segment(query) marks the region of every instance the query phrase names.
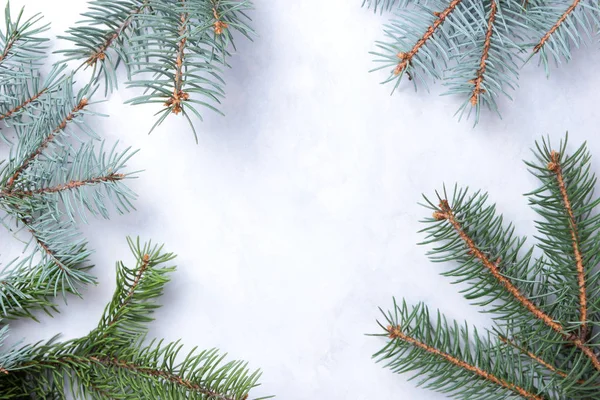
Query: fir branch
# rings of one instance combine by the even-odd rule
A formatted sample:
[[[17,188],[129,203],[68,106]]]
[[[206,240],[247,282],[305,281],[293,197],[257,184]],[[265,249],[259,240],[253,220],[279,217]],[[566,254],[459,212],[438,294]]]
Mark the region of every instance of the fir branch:
[[[379,323],[389,341],[375,356],[396,372],[420,371],[420,384],[465,400],[479,398],[498,400],[509,397],[499,386],[523,398],[562,399],[597,398],[600,393],[600,357],[597,351],[600,345],[597,330],[600,326],[600,278],[595,269],[600,259],[600,217],[597,213],[600,199],[592,197],[596,179],[590,171],[590,156],[584,144],[571,154],[567,154],[567,140],[562,141],[557,151],[545,138],[534,149],[535,160],[526,163],[530,170],[541,182],[541,187],[528,194],[530,203],[543,219],[536,222],[538,244],[526,249],[524,239],[514,235],[515,228],[510,224],[506,228],[502,216],[496,214],[494,205],[487,205],[487,195],[456,188],[450,197],[444,187],[443,194],[436,193],[440,204],[434,204],[425,197],[425,206],[432,211],[432,216],[424,221],[426,238],[422,244],[434,245],[428,253],[433,262],[453,262],[458,265],[442,273],[462,285],[462,295],[494,314],[495,327],[488,331],[487,339],[456,324],[450,326],[438,312],[437,322],[432,320],[426,307],[420,304],[410,310],[404,302],[385,314],[387,324]],[[586,319],[581,319],[583,303]],[[585,289],[582,294],[582,279]]]
[[[511,296],[535,317],[553,330],[558,333],[566,340],[570,342],[585,354],[589,359],[597,370],[600,371],[600,359],[591,348],[590,348],[579,338],[567,333],[563,325],[557,322],[549,315],[543,311],[538,307],[525,295],[506,277],[501,273],[499,267],[501,261],[499,258],[496,262],[492,262],[465,231],[461,223],[457,220],[451,207],[446,199],[442,199],[439,206],[440,210],[434,212],[433,217],[437,220],[447,220],[466,245],[469,250],[469,254],[480,260],[482,264]]]
[[[439,350],[405,334],[400,326],[390,326],[386,327],[390,339],[403,341],[415,347],[444,360],[452,364],[496,385],[503,387],[529,400],[544,400],[545,397],[532,393],[523,388],[506,381],[496,376],[473,365],[463,361],[449,354]]]
[[[563,326],[554,321],[552,317],[541,310],[530,300],[507,278],[500,272],[499,267],[501,260],[499,259],[494,262],[492,262],[465,231],[461,223],[457,220],[455,215],[447,200],[442,198],[439,207],[441,211],[434,211],[433,218],[440,221],[444,220],[448,221],[465,244],[473,256],[480,260],[482,264],[511,296],[526,309],[536,318],[555,331],[562,334],[564,331]]]

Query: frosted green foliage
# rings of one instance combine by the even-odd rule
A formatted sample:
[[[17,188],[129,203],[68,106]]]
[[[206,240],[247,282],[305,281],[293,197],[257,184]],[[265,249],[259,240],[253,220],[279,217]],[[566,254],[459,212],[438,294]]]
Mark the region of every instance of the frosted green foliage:
[[[225,93],[222,69],[228,66],[227,60],[235,48],[233,38],[235,31],[249,38],[253,30],[248,26],[249,18],[246,13],[251,7],[250,1],[220,0],[95,0],[90,2],[89,10],[83,15],[85,19],[69,30],[63,38],[70,42],[65,50],[60,50],[67,60],[79,60],[83,66],[92,68],[92,83],[103,81],[107,93],[118,87],[118,66],[123,64],[128,76],[127,86],[144,89],[143,93],[129,100],[130,104],[158,104],[157,120],[152,130],[171,114],[182,114],[189,122],[196,136],[191,116],[202,120],[202,110],[207,108],[220,113],[218,106]]]
[[[84,337],[60,343],[55,337],[50,342],[11,348],[0,354],[0,398],[5,399],[65,399],[69,396],[79,399],[122,399],[132,400],[161,399],[242,400],[249,399],[249,392],[259,384],[260,372],[250,370],[244,361],[225,361],[226,355],[214,349],[200,351],[195,348],[184,353],[182,345],[178,342],[167,343],[161,340],[145,341],[148,323],[153,320],[152,314],[159,306],[157,301],[175,268],[169,264],[174,257],[172,253],[163,252],[162,247],[128,239],[128,243],[135,258],[135,266],[131,269],[121,262],[117,263],[116,289],[96,328]],[[0,331],[0,344],[6,336],[6,328]]]
[[[457,112],[459,118],[473,116],[475,125],[479,120],[483,108],[498,114],[502,97],[510,99],[510,93],[516,89],[519,70],[525,61],[535,56],[544,66],[546,73],[552,60],[557,64],[571,59],[571,51],[596,34],[599,26],[600,6],[597,2],[582,0],[567,2],[528,0],[521,2],[513,0],[364,0],[362,4],[381,12],[389,10],[391,17],[384,29],[385,39],[376,43],[377,49],[374,53],[378,66],[373,70],[384,69],[391,71],[385,82],[391,83],[394,91],[399,88],[403,79],[411,80],[415,90],[420,86],[427,88],[429,81],[441,81],[447,88],[445,95],[456,95],[464,99]]]
[[[452,194],[444,190],[436,195],[436,202],[425,198],[424,206],[432,213],[423,222],[430,258],[433,262],[449,264],[442,274],[461,284],[464,297],[493,316],[493,326],[482,333],[464,324],[449,321],[439,312],[432,316],[426,305],[408,306],[404,301],[383,314],[386,321],[380,323],[388,343],[374,356],[396,373],[412,373],[420,385],[462,399],[600,399],[600,285],[597,267],[599,261],[600,235],[599,199],[592,196],[597,177],[591,172],[589,153],[584,145],[569,155],[566,138],[555,151],[546,139],[536,144],[532,161],[526,163],[530,171],[539,181],[539,187],[527,195],[530,204],[538,214],[536,245],[527,245],[525,238],[516,235],[514,226],[506,223],[484,194],[455,188]]]
[[[125,212],[132,208],[131,202],[135,196],[125,185],[125,180],[133,174],[125,171],[125,164],[133,153],[128,149],[121,151],[114,147],[107,149],[87,123],[94,87],[87,86],[78,91],[74,91],[72,75],[65,73],[65,66],[55,66],[45,77],[37,70],[45,61],[46,40],[41,35],[46,29],[37,16],[25,21],[22,10],[14,20],[7,7],[5,30],[0,33],[0,123],[3,145],[7,147],[8,156],[0,165],[0,205],[2,225],[25,244],[22,256],[5,262],[0,273],[0,314],[4,319],[25,316],[35,318],[33,311],[41,309],[49,313],[55,309],[56,297],[78,292],[80,286],[94,282],[93,276],[89,274],[89,249],[78,228],[78,221],[85,221],[90,214],[108,218],[110,208]]]

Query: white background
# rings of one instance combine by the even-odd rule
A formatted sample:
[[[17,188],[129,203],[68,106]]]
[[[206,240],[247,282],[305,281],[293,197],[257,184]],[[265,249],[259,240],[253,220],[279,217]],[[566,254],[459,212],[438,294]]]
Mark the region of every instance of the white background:
[[[369,358],[384,342],[364,334],[377,332],[378,306],[389,307],[393,295],[413,303],[423,301],[453,317],[485,326],[487,320],[465,301],[450,282],[437,274],[448,267],[429,263],[419,242],[419,219],[428,213],[416,204],[422,193],[431,194],[445,182],[485,189],[508,219],[515,222],[519,233],[532,235],[534,215],[522,194],[537,186],[521,161],[530,157],[530,148],[541,135],[550,135],[556,143],[569,129],[572,149],[586,139],[599,160],[598,105],[600,52],[595,44],[574,52],[575,61],[552,72],[549,79],[534,64],[524,67],[514,101],[502,101],[503,120],[488,114],[476,128],[452,117],[461,99],[437,96],[440,87],[414,93],[409,85],[390,97],[390,86],[379,85],[388,72],[370,73],[375,40],[382,38],[382,17],[360,7],[360,0],[306,0],[299,2],[257,0],[253,16],[257,36],[253,43],[242,39],[226,73],[227,97],[222,107],[227,117],[206,113],[205,123],[197,122],[200,142],[197,146],[183,118],[170,118],[149,137],[153,108],[122,105],[135,93],[122,88],[94,110],[111,115],[93,122],[101,136],[141,150],[129,168],[146,170],[131,185],[139,195],[136,212],[106,221],[94,221],[83,229],[96,253],[93,257],[100,285],[87,289],[83,300],[71,299],[58,317],[14,324],[12,336],[32,341],[50,337],[61,331],[66,339],[84,334],[94,326],[114,287],[114,264],[117,259],[132,260],[124,236],[135,235],[165,243],[167,249],[178,254],[177,266],[150,331],[152,336],[182,340],[189,346],[217,347],[264,370],[263,384],[253,395],[275,394],[282,399],[445,399],[443,395],[416,388],[413,383],[378,366]],[[84,1],[12,0],[13,11],[25,3],[28,14],[41,11],[52,25],[51,37],[63,33],[87,7]],[[66,44],[53,41],[53,50]],[[600,171],[600,161],[594,162],[594,171]]]

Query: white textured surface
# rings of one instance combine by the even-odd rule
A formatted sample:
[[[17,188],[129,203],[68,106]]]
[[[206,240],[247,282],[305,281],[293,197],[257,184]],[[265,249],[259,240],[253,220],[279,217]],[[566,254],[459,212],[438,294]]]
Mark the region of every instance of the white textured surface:
[[[522,195],[537,184],[522,165],[534,140],[544,133],[558,139],[569,129],[573,147],[586,139],[596,157],[593,168],[600,172],[600,141],[598,134],[599,53],[594,46],[576,52],[576,61],[553,72],[549,80],[533,65],[524,68],[514,102],[503,101],[503,121],[490,114],[476,129],[452,118],[460,100],[437,96],[438,85],[431,94],[406,89],[389,97],[390,87],[378,85],[386,73],[367,73],[374,66],[368,53],[381,36],[383,18],[360,7],[360,0],[307,0],[292,3],[280,0],[255,0],[254,25],[259,35],[253,43],[239,41],[239,52],[232,60],[233,69],[226,72],[227,98],[223,106],[226,118],[206,113],[206,122],[197,124],[200,143],[196,146],[184,120],[172,117],[150,136],[146,134],[152,123],[152,109],[121,104],[132,93],[122,89],[95,109],[111,116],[96,119],[97,131],[108,139],[141,149],[130,168],[146,170],[131,185],[140,196],[135,213],[107,221],[94,221],[83,229],[96,253],[93,258],[100,284],[86,291],[84,300],[72,299],[59,316],[38,323],[18,321],[13,330],[14,337],[25,336],[29,342],[63,332],[65,338],[83,335],[94,326],[114,287],[114,262],[119,259],[131,260],[124,236],[135,235],[163,243],[177,255],[178,272],[174,274],[150,334],[203,347],[218,347],[264,370],[263,385],[254,394],[274,394],[283,399],[445,399],[442,395],[420,389],[372,362],[370,356],[384,341],[364,335],[377,331],[378,306],[389,307],[393,295],[415,302],[422,300],[454,317],[485,325],[485,318],[463,300],[452,285],[437,273],[445,266],[428,263],[417,232],[424,210],[416,204],[422,192],[430,194],[444,182],[486,189],[508,219],[517,223],[518,233],[532,233],[532,215]],[[13,0],[13,10],[25,3],[29,14],[40,10],[52,24],[52,36],[63,33],[86,7],[84,1]]]

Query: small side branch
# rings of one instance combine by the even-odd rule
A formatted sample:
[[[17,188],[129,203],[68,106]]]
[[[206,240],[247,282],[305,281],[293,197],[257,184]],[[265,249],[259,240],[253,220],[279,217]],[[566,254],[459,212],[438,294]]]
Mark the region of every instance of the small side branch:
[[[61,260],[59,260],[52,249],[38,236],[34,230],[30,228],[29,231],[32,235],[33,239],[35,240],[38,245],[44,252],[57,266],[60,270],[64,272],[67,276],[71,275],[69,268],[63,264]],[[26,221],[22,220],[24,224],[28,225]]]
[[[389,334],[389,338],[395,340],[400,340],[409,344],[430,354],[434,355],[487,381],[509,390],[528,400],[545,400],[542,396],[532,393],[525,389],[512,383],[506,381],[474,365],[470,364],[436,348],[430,346],[404,333],[400,326],[388,326],[387,330]]]
[[[587,300],[586,277],[582,254],[581,254],[576,222],[569,197],[560,161],[560,154],[555,151],[551,151],[551,160],[546,167],[555,174],[558,186],[569,222],[569,227],[575,261],[575,265],[577,273],[579,296],[581,333],[581,337],[584,338],[587,336]]]
[[[533,52],[536,53],[542,48],[551,37],[559,28],[569,16],[576,8],[581,0],[575,0],[569,7],[561,16],[553,26],[546,33],[540,40],[536,46],[534,47]]]
[[[497,263],[492,262],[479,248],[471,237],[466,233],[461,224],[457,219],[447,200],[442,200],[439,206],[441,211],[434,212],[434,218],[438,220],[447,220],[451,225],[468,248],[471,254],[478,259],[483,265],[502,286],[511,294],[513,298],[534,315],[538,319],[555,331],[564,334],[564,327],[559,323],[555,321],[552,317],[541,310],[514,285],[510,280],[500,273]]]
[[[98,48],[86,61],[87,64],[91,66],[95,65],[99,60],[105,60],[106,52],[112,44],[123,32],[132,22],[135,16],[143,11],[146,6],[146,3],[140,7],[132,11],[127,17],[107,39]]]
[[[2,193],[2,195],[8,196],[27,197],[39,194],[45,194],[54,193],[71,190],[84,186],[85,186],[108,182],[115,182],[125,178],[125,174],[116,173],[112,173],[105,176],[97,177],[85,180],[74,180],[67,183],[51,187],[43,188],[31,191],[14,191],[7,193]]]
[[[491,45],[491,41],[497,10],[497,4],[495,0],[491,0],[491,8],[488,23],[487,31],[485,37],[479,68],[477,71],[476,77],[468,82],[473,83],[474,87],[470,100],[471,105],[474,106],[479,102],[479,96],[485,92],[482,86],[487,65],[487,62]]]
[[[128,303],[135,292],[136,289],[143,275],[147,269],[149,265],[150,257],[147,253],[142,258],[142,262],[138,272],[123,304],[124,305]]]
[[[410,51],[405,53],[403,52],[398,53],[398,57],[401,60],[393,71],[394,75],[398,75],[408,67],[414,57],[418,52],[434,34],[439,27],[445,20],[456,8],[460,4],[462,0],[453,0],[444,11],[434,14],[438,17],[431,26],[430,25],[425,33],[417,42]]]
[[[34,95],[8,111],[4,114],[0,114],[0,120],[2,120],[8,118],[28,105],[34,102],[45,93],[47,92],[48,88],[44,88],[39,92]]]
[[[6,187],[6,192],[11,192],[16,181],[19,177],[27,168],[43,151],[54,139],[59,132],[66,127],[67,123],[74,119],[78,112],[85,108],[87,106],[88,102],[86,98],[82,98],[80,101],[61,122],[56,128],[51,131],[49,135],[45,138],[35,151],[29,155],[15,171],[8,181]]]
[[[150,256],[146,253],[142,258],[142,262],[139,269],[129,290],[125,298],[121,303],[120,308],[124,308],[131,300],[139,283],[147,269],[149,265],[150,260]],[[113,326],[117,321],[117,314],[108,322],[107,326]]]

